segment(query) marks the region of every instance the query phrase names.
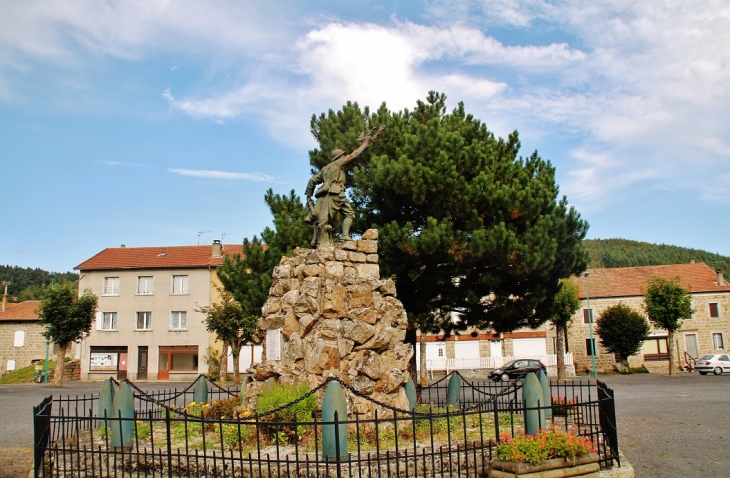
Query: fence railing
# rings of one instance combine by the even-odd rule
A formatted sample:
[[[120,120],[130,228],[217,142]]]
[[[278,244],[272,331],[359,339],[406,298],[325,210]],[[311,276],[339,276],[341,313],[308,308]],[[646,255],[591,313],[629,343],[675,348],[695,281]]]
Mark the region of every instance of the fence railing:
[[[34,409],[36,477],[88,476],[103,477],[121,476],[272,477],[430,477],[434,476],[467,477],[486,476],[494,449],[504,432],[514,436],[522,427],[526,408],[521,396],[522,382],[499,383],[471,382],[460,376],[461,384],[457,408],[447,406],[448,388],[446,378],[421,390],[419,405],[412,411],[387,406],[369,415],[352,415],[345,420],[322,421],[320,413],[286,419],[275,413],[250,414],[240,411],[236,417],[203,413],[206,409],[218,406],[214,398],[212,405],[196,403],[186,390],[147,394],[135,387],[135,412],[132,418],[97,415],[98,396],[55,398],[49,397]],[[551,403],[538,405],[539,414],[552,413],[548,421],[553,426],[573,431],[594,441],[603,467],[618,463],[618,449],[613,392],[600,382],[578,381],[553,381],[550,385]],[[323,451],[323,430],[328,427],[340,430],[347,432],[347,450],[338,449],[334,459]],[[114,447],[110,435],[131,429],[124,446]],[[208,391],[224,400],[236,394],[210,383]]]
[[[428,371],[445,371],[448,375],[451,371],[466,370],[489,369],[498,368],[513,360],[520,359],[535,359],[539,360],[548,367],[557,366],[557,355],[553,354],[547,355],[527,355],[513,356],[491,357],[465,358],[449,358],[426,360],[426,367]],[[573,357],[572,353],[564,353],[565,366],[573,365]]]

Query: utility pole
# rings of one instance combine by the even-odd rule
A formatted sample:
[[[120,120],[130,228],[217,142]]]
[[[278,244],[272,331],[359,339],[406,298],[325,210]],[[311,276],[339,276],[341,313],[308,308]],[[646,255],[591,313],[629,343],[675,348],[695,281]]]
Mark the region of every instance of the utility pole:
[[[44,377],[44,383],[48,383],[48,371],[49,353],[50,337],[49,339],[50,333],[49,335],[50,329],[50,324],[47,324],[46,350],[45,354]],[[51,288],[53,290],[55,282],[55,272],[50,273],[52,279]]]
[[[592,372],[593,378],[597,378],[596,361],[596,346],[594,337],[593,332],[593,324],[594,320],[592,311],[590,307],[589,290],[589,285],[588,278],[589,272],[585,271],[583,274],[585,278],[586,294],[587,306],[589,322],[589,331],[591,346]]]

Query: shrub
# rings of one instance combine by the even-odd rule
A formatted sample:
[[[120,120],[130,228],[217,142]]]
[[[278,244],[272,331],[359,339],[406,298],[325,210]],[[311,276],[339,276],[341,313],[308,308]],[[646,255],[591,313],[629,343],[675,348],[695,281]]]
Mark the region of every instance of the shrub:
[[[235,408],[239,405],[241,400],[237,395],[229,398],[215,401],[210,405],[210,407],[204,410],[203,415],[206,419],[232,419],[235,415]]]
[[[284,384],[275,384],[270,388],[264,388],[257,401],[258,405],[257,413],[262,414],[278,408],[289,403],[293,402],[309,392],[309,387],[305,384],[301,384],[297,387]],[[311,421],[312,413],[316,408],[317,404],[317,398],[314,393],[305,399],[267,416],[261,418],[262,420],[271,421],[294,421],[295,415],[297,420]]]
[[[595,453],[597,445],[588,438],[578,435],[575,430],[567,432],[553,426],[546,430],[541,430],[539,434],[535,436],[525,435],[523,431],[512,437],[507,434],[502,434],[500,444],[496,447],[494,456],[498,460],[536,464],[554,458],[562,458],[570,460],[588,453]]]

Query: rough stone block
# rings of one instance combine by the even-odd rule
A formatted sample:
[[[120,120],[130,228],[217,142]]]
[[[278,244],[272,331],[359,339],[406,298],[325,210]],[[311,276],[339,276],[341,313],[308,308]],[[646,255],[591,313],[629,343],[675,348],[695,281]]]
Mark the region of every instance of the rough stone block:
[[[379,237],[379,233],[377,229],[369,229],[364,232],[362,236],[362,240],[377,240]]]
[[[377,264],[364,263],[362,264],[355,264],[355,268],[357,271],[357,275],[359,279],[380,278],[379,267]]]
[[[366,262],[366,254],[360,252],[356,252],[352,251],[348,253],[348,260],[352,262],[353,263],[362,263]]]
[[[372,240],[361,240],[357,242],[357,251],[366,253],[370,254],[374,254],[378,252],[377,242]]]
[[[344,274],[344,266],[342,262],[334,261],[329,261],[325,263],[325,268],[327,276],[341,278]]]
[[[289,279],[291,272],[291,268],[289,264],[285,263],[286,264],[281,264],[275,267],[273,273],[273,279]]]
[[[269,297],[262,308],[262,315],[265,316],[273,314],[279,313],[281,309],[281,303],[280,298],[276,297]]]
[[[366,262],[371,263],[378,263],[379,259],[379,258],[378,254],[367,254],[366,257]]]

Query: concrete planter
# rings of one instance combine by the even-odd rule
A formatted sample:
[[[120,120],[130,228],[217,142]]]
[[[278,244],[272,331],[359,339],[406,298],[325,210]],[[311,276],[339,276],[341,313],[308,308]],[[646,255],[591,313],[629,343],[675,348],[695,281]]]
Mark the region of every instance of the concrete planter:
[[[560,458],[545,461],[534,465],[526,463],[519,463],[495,460],[491,462],[490,478],[558,478],[573,477],[598,478],[600,469],[599,462],[599,456],[596,454],[588,454],[573,460],[568,460]]]

